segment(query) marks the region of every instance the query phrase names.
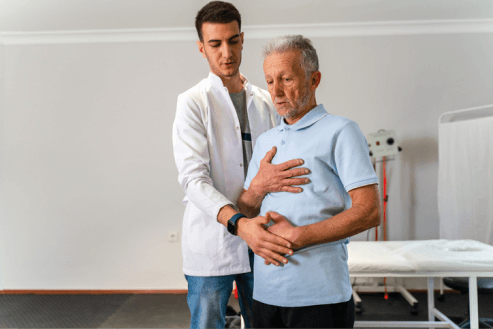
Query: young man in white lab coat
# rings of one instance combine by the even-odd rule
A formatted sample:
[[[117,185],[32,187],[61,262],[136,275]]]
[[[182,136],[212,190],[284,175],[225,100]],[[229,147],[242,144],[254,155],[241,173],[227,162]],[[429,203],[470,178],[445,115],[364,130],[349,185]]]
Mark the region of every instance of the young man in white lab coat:
[[[280,119],[272,103],[268,92],[252,85],[239,71],[243,41],[240,14],[232,4],[220,1],[212,1],[202,8],[197,15],[195,23],[199,37],[198,49],[207,60],[210,68],[209,76],[198,84],[178,96],[176,117],[173,126],[173,144],[175,160],[179,173],[179,181],[186,194],[182,241],[183,268],[188,284],[187,300],[191,313],[191,328],[224,328],[227,303],[232,291],[232,283],[236,280],[240,297],[239,301],[246,327],[251,327],[253,279],[252,267],[253,257],[252,251],[274,265],[288,262],[283,255],[292,253],[290,242],[267,231],[264,226],[269,220],[262,216],[241,224],[241,231],[237,231],[237,224],[244,216],[238,213],[235,204],[243,189],[243,184],[252,152],[258,136],[277,125]],[[307,168],[294,168],[304,163],[299,158],[277,165],[270,163],[276,152],[274,147],[265,156],[258,174],[252,182],[262,193],[258,196],[263,198],[269,192],[286,192],[299,193],[303,189],[291,185],[301,185],[309,182],[307,178],[297,177],[309,173]]]

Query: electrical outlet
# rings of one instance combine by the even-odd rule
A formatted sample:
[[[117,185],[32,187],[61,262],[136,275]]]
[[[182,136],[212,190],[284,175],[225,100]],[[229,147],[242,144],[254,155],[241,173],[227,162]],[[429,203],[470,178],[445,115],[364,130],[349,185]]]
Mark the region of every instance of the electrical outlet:
[[[172,231],[168,233],[168,241],[173,242],[178,241],[178,232],[176,231]]]

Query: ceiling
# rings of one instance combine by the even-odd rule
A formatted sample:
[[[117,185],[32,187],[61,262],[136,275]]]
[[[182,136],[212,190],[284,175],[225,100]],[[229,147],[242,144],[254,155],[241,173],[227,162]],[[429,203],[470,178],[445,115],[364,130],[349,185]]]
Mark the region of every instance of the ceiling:
[[[209,1],[202,0],[41,0],[0,0],[0,32],[21,32],[79,30],[147,29],[152,28],[193,27],[194,18],[198,10]],[[243,25],[270,25],[289,24],[359,22],[384,21],[464,19],[493,18],[493,5],[491,1],[477,0],[311,0],[231,0],[242,14]]]

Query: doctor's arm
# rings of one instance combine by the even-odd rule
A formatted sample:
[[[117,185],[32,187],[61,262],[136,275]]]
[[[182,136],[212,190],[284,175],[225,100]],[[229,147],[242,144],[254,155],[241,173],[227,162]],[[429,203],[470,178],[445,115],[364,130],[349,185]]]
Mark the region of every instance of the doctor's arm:
[[[201,113],[200,108],[193,99],[180,95],[178,99],[176,116],[173,125],[173,148],[175,160],[179,174],[178,179],[189,200],[210,218],[214,218],[223,225],[227,227],[227,222],[234,214],[238,213],[234,208],[234,203],[228,199],[214,187],[210,174],[210,157],[206,132]],[[280,255],[291,253],[290,242],[267,231],[260,222],[249,226],[249,236],[241,235],[253,251],[268,261],[277,265],[281,262],[286,263],[287,259]],[[237,222],[241,223],[243,218]]]
[[[300,159],[293,159],[280,164],[275,165],[271,163],[277,151],[276,146],[268,151],[260,162],[253,161],[258,155],[259,149],[254,150],[254,154],[250,163],[249,174],[256,174],[249,184],[248,189],[243,191],[238,201],[238,207],[241,213],[248,217],[237,220],[237,235],[241,237],[250,247],[255,253],[265,259],[266,262],[272,263],[278,266],[280,262],[285,263],[289,262],[283,255],[288,254],[292,255],[291,244],[287,241],[276,235],[272,235],[265,229],[265,225],[269,223],[270,217],[258,216],[262,201],[267,193],[284,192],[299,193],[304,190],[300,187],[296,187],[291,185],[304,185],[311,181],[305,177],[296,177],[310,173],[309,169],[305,168],[295,168],[305,163]],[[223,220],[227,221],[234,212],[229,212]]]
[[[188,199],[205,214],[211,218],[215,218],[221,208],[233,202],[228,199],[214,187],[210,174],[210,156],[209,152],[206,128],[203,122],[201,111],[197,101],[188,96],[180,95],[177,102],[177,109],[172,134],[174,156],[179,175],[178,179]]]
[[[301,185],[309,183],[309,179],[296,177],[310,173],[307,168],[295,168],[305,163],[300,159],[293,159],[277,165],[271,163],[277,150],[274,146],[264,157],[260,162],[259,168],[257,173],[250,183],[248,190],[244,190],[238,201],[238,207],[241,213],[247,216],[247,218],[240,218],[237,222],[237,234],[247,243],[254,253],[277,266],[281,263],[286,263],[289,261],[283,255],[293,253],[291,249],[291,243],[283,238],[275,235],[267,231],[264,226],[270,221],[270,217],[258,216],[261,203],[267,193],[284,191],[285,192],[297,193],[302,192],[302,188],[291,185]],[[238,212],[230,206],[224,206],[218,214],[218,221],[227,227],[227,221]]]

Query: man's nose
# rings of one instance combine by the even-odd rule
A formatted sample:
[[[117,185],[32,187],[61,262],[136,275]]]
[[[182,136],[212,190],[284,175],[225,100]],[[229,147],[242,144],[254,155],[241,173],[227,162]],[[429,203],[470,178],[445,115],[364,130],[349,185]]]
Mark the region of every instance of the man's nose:
[[[227,59],[231,58],[233,53],[231,45],[230,45],[226,42],[224,42],[222,46],[222,56]]]
[[[273,89],[274,95],[278,96],[282,96],[283,95],[283,91],[282,86],[278,81],[274,81],[273,84]]]

